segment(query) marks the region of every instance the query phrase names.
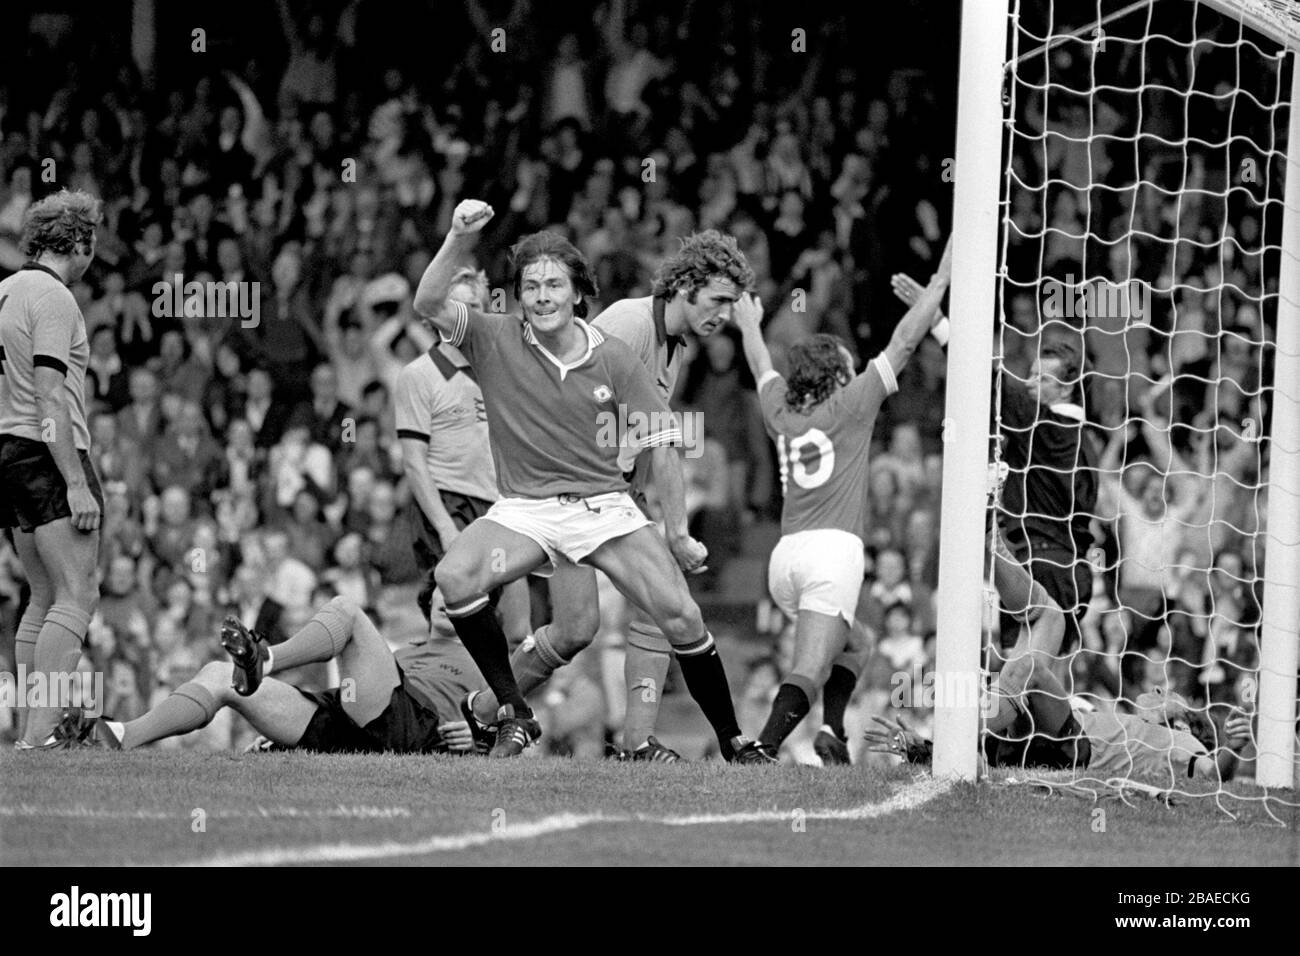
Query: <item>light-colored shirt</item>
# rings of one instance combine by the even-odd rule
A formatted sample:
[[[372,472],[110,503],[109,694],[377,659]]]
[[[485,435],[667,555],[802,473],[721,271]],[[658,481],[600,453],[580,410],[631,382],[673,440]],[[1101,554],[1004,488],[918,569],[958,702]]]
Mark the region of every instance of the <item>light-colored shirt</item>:
[[[398,376],[394,398],[396,428],[399,439],[416,439],[427,443],[427,468],[436,488],[492,502],[497,499],[497,475],[490,448],[488,419],[482,392],[467,359],[453,346],[439,345],[407,364]]]
[[[42,365],[64,373],[64,395],[76,449],[90,450],[90,437],[85,414],[85,379],[90,353],[84,318],[71,292],[56,274],[44,267],[30,263],[0,283],[0,414],[0,434],[15,435],[37,441],[47,441],[37,401],[35,369]]]
[[[1087,713],[1076,711],[1076,716],[1091,745],[1092,753],[1087,770],[1089,775],[1108,779],[1112,777],[1141,778],[1166,787],[1184,785],[1189,778],[1191,764],[1197,757],[1209,755],[1204,746],[1191,734],[1133,716],[1099,712]]]

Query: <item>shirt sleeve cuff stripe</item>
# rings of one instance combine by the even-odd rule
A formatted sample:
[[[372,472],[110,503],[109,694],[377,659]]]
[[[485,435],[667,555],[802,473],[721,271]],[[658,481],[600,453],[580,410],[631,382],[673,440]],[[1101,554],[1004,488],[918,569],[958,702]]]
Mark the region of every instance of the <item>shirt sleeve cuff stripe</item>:
[[[893,369],[886,354],[882,351],[873,361],[885,387],[887,395],[894,395],[898,390],[898,383]]]
[[[468,309],[463,303],[453,300],[452,305],[457,317],[455,326],[451,335],[442,334],[443,341],[457,347],[462,344],[468,327],[469,316]]]
[[[398,428],[397,433],[398,439],[413,439],[428,442],[431,436],[413,429],[404,429]]]
[[[47,355],[35,355],[33,358],[33,367],[47,367],[53,369],[61,374],[66,376],[68,371],[68,367],[66,363],[55,357]]]
[[[652,447],[668,445],[681,444],[682,440],[682,434],[680,429],[675,428],[655,433],[644,438],[641,442],[642,447]]]

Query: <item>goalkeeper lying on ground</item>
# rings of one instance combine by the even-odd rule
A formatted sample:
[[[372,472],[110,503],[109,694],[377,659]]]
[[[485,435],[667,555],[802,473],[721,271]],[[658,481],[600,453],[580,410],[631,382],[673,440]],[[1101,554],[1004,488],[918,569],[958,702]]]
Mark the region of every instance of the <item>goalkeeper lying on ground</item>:
[[[233,617],[222,623],[221,640],[232,661],[208,663],[189,681],[140,718],[124,723],[84,717],[79,710],[66,716],[56,735],[59,746],[133,749],[166,737],[187,733],[207,725],[222,707],[232,707],[276,746],[319,752],[464,752],[491,747],[491,737],[476,742],[467,718],[471,692],[482,688],[480,673],[458,639],[433,639],[392,652],[373,623],[351,598],[334,597],[290,640],[271,648]],[[321,693],[307,692],[266,675],[337,657],[342,685]]]
[[[1089,778],[1139,778],[1169,789],[1193,777],[1222,783],[1235,773],[1239,753],[1251,739],[1251,718],[1237,711],[1225,724],[1226,743],[1220,747],[1213,723],[1176,694],[1146,693],[1137,698],[1137,714],[1104,713],[1072,708],[1072,701],[1039,653],[1029,652],[1008,661],[987,692],[991,699],[985,700],[985,754],[991,765],[1086,770]],[[1010,555],[999,534],[994,571],[995,583],[1004,606],[1023,623],[1019,646],[1058,646],[1066,621],[1059,605]],[[932,745],[901,722],[875,718],[885,729],[866,734],[874,750],[896,754],[914,762],[930,760]]]

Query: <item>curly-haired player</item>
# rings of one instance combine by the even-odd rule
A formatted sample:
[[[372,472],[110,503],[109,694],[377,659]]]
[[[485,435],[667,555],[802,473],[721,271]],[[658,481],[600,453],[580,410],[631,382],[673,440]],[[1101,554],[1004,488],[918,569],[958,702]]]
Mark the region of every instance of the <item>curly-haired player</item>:
[[[709,336],[728,322],[737,301],[754,282],[754,274],[735,239],[712,229],[686,237],[677,253],[663,261],[654,278],[651,296],[619,300],[608,307],[592,323],[597,329],[626,343],[650,372],[657,391],[666,403],[671,399],[682,365],[686,335]],[[672,646],[646,614],[635,610],[628,627],[625,667],[627,701],[622,752],[635,760],[674,762],[679,756],[654,738],[662,691],[670,665]],[[662,503],[664,530],[671,550],[688,573],[702,568],[708,550],[689,536],[680,456],[664,456],[665,474],[655,476],[664,492]],[[634,470],[631,492],[641,509],[646,510],[646,489],[650,480],[650,460],[642,457]]]
[[[875,419],[883,400],[897,389],[896,377],[926,334],[949,281],[952,248],[948,248],[931,282],[898,325],[886,349],[855,378],[851,353],[832,335],[816,335],[792,347],[788,380],[774,370],[760,327],[762,309],[754,299],[743,302],[734,310],[747,360],[756,380],[765,423],[777,446],[783,491],[782,536],[770,558],[768,583],[774,602],[796,623],[795,660],[777,695],[759,741],[760,750],[774,763],[782,743],[807,714],[822,688],[826,690],[825,723],[813,745],[824,763],[848,763],[849,757],[843,727],[843,708],[856,682],[857,655],[847,653],[864,571],[864,548],[869,447]]]
[[[46,687],[68,686],[59,676],[75,672],[98,597],[95,579],[103,496],[91,460],[84,399],[89,347],[84,318],[68,286],[83,276],[96,254],[96,227],[102,217],[101,201],[84,192],[63,190],[32,205],[26,212],[20,246],[28,261],[17,273],[0,282],[0,527],[12,530],[16,549],[31,587],[31,599],[17,630],[16,663],[30,672],[48,675]],[[50,745],[64,700],[28,710],[18,750]]]

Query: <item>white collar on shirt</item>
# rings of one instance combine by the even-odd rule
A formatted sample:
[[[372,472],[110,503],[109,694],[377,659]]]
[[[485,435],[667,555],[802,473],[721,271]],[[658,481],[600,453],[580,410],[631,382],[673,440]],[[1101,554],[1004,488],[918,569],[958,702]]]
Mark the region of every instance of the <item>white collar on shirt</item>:
[[[604,341],[604,335],[581,319],[575,317],[573,321],[583,330],[587,338],[587,349],[579,358],[570,363],[564,363],[543,346],[540,343],[528,322],[524,322],[524,337],[526,342],[537,349],[560,370],[561,381],[566,377],[567,372],[582,365],[587,361],[595,347]]]

